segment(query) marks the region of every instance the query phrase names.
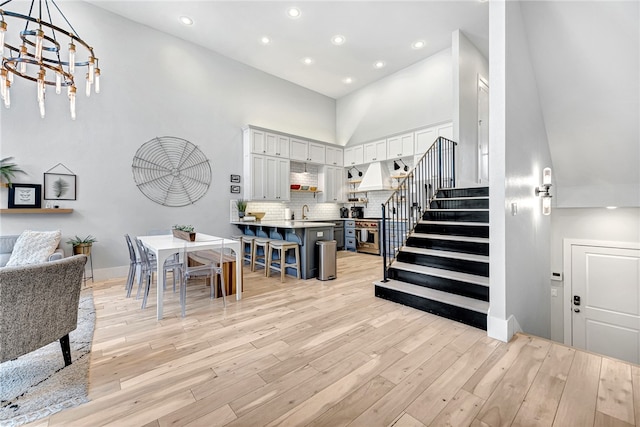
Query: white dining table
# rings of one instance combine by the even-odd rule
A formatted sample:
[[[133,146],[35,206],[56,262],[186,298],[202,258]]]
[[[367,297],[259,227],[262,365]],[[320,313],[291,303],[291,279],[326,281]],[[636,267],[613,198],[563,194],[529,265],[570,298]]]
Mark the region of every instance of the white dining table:
[[[157,263],[157,319],[161,320],[163,315],[164,279],[163,268],[165,261],[176,253],[181,253],[184,249],[188,252],[202,250],[218,249],[222,246],[232,249],[235,253],[236,259],[236,300],[242,299],[242,254],[240,246],[240,241],[218,237],[201,233],[196,233],[196,240],[192,242],[176,238],[172,235],[159,235],[139,236],[138,238],[146,248],[156,255]]]

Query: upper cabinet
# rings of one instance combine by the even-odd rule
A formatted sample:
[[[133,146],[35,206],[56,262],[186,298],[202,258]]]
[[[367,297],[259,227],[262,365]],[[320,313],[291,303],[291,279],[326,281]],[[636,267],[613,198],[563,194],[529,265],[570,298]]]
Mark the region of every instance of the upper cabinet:
[[[383,139],[383,140],[376,141],[364,144],[363,149],[364,163],[369,163],[379,161],[383,161],[387,159],[387,141]]]
[[[355,165],[359,165],[364,163],[363,150],[363,145],[359,145],[351,147],[344,149],[344,167],[350,167]]]
[[[340,203],[345,202],[345,170],[341,167],[326,166],[319,172],[319,182],[323,186],[322,188],[321,201],[326,202]]]
[[[248,132],[248,142],[251,152],[257,154],[262,154],[279,157],[289,158],[289,138],[285,136],[272,133],[259,129],[248,128],[245,132],[245,136],[247,136],[246,132]]]
[[[386,140],[387,144],[387,159],[391,160],[394,159],[410,156],[412,156],[414,152],[414,132],[405,134],[391,137]]]
[[[453,123],[447,123],[419,130],[415,132],[415,153],[416,155],[425,153],[433,144],[439,136],[452,140],[453,138]]]
[[[343,149],[335,147],[327,146],[325,150],[326,156],[326,164],[336,166],[344,166],[344,153]]]
[[[290,159],[297,161],[322,164],[325,164],[325,145],[295,138],[290,138]]]

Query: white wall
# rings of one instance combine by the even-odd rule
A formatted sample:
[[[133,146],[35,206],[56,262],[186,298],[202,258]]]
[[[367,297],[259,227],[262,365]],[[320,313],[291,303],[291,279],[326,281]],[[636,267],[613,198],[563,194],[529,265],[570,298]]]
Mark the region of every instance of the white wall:
[[[582,239],[619,242],[631,242],[640,243],[640,208],[620,208],[613,210],[601,208],[587,208],[565,209],[560,208],[552,210],[551,221],[551,271],[565,273],[563,262],[563,239]],[[564,281],[551,281],[549,285],[557,290],[558,297],[551,296],[551,337],[554,341],[563,342],[564,338],[563,322],[564,308],[569,306],[570,301],[564,301],[563,294]]]
[[[102,93],[86,100],[82,82],[78,90],[78,117],[76,121],[69,120],[67,97],[48,93],[46,119],[40,119],[34,94],[35,84],[16,80],[12,89],[12,107],[1,111],[1,157],[14,156],[16,161],[29,175],[15,182],[42,183],[44,171],[61,162],[78,175],[77,201],[61,202],[61,206],[75,209],[71,215],[2,215],[0,230],[2,234],[18,233],[25,229],[61,229],[65,240],[72,235],[94,234],[99,242],[93,247],[93,263],[98,278],[122,275],[128,259],[123,233],[142,234],[151,229],[167,229],[177,223],[193,224],[200,231],[224,235],[237,232],[229,223],[229,174],[242,174],[242,125],[253,124],[329,142],[335,140],[335,101],[160,32],[139,25],[82,2],[72,2],[63,11],[83,37],[93,45],[102,70]],[[207,194],[193,205],[179,208],[164,207],[150,201],[135,187],[131,171],[133,155],[143,143],[155,137],[165,135],[181,137],[197,145],[210,160],[213,172],[212,182]],[[1,207],[7,207],[7,189],[0,191]]]
[[[491,41],[491,93],[490,130],[495,130],[493,120],[498,119],[496,125],[504,126],[504,133],[499,131],[490,137],[490,149],[492,164],[490,171],[491,191],[491,288],[490,293],[491,309],[489,325],[502,324],[500,333],[489,332],[494,336],[509,339],[512,333],[520,328],[525,332],[544,337],[550,337],[549,303],[550,243],[550,218],[541,215],[541,200],[534,195],[534,188],[541,184],[541,172],[544,167],[552,166],[536,83],[531,62],[519,4],[515,2],[492,2],[490,13],[493,27],[501,28],[506,24],[501,34],[502,40]],[[494,171],[495,161],[501,162],[500,154],[494,157],[495,152],[504,151],[504,176],[499,176],[501,166]],[[501,67],[505,82],[503,88],[496,79],[501,72],[492,66]],[[517,216],[511,213],[511,204],[517,204]],[[500,57],[500,63],[492,61],[494,53]],[[504,189],[500,188],[497,181],[504,181]],[[505,97],[503,103],[499,104],[501,95]],[[498,98],[493,96],[498,88]]]
[[[452,120],[452,68],[451,49],[446,49],[430,57],[367,86],[337,100],[336,107],[336,143],[343,145],[361,143],[408,130]]]
[[[454,140],[458,143],[456,161],[457,180],[458,186],[464,186],[477,185],[478,171],[478,77],[489,78],[489,67],[487,59],[481,53],[467,38],[459,29],[453,33],[452,53],[454,78],[453,93]]]

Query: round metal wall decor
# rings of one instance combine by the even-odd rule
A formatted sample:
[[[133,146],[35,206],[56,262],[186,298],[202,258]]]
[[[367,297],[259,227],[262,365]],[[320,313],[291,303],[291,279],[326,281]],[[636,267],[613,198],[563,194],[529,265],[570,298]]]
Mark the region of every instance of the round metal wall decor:
[[[178,207],[196,203],[207,191],[211,182],[211,167],[209,161],[197,146],[186,140],[177,137],[166,136],[155,138],[143,144],[137,151],[133,159],[132,170],[134,180],[139,190],[149,199],[164,206]]]

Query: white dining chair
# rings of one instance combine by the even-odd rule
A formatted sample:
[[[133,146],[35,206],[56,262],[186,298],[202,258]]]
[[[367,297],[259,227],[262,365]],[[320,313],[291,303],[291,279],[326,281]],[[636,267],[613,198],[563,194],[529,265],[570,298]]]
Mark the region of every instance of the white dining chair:
[[[189,253],[185,244],[181,258],[183,262],[182,275],[180,282],[180,294],[181,314],[183,318],[186,313],[186,297],[187,285],[190,278],[201,277],[209,277],[211,286],[210,293],[210,298],[215,298],[217,293],[217,284],[216,277],[220,277],[223,306],[226,307],[226,285],[223,272],[224,260],[224,239],[217,239],[210,241],[215,244],[219,241],[219,246],[214,250],[198,251],[198,262],[204,261],[209,263],[193,266],[189,266]]]
[[[157,267],[157,261],[154,256],[152,259],[148,250],[136,236],[134,239],[140,258],[141,275],[142,279],[139,284],[136,299],[139,299],[141,291],[144,285],[143,301],[141,308],[145,309],[150,289],[153,282],[153,277]],[[174,292],[175,290],[175,281],[176,275],[181,281],[183,264],[169,259],[164,264],[163,269],[164,279],[164,283],[166,283],[167,271],[172,271],[174,276]]]

